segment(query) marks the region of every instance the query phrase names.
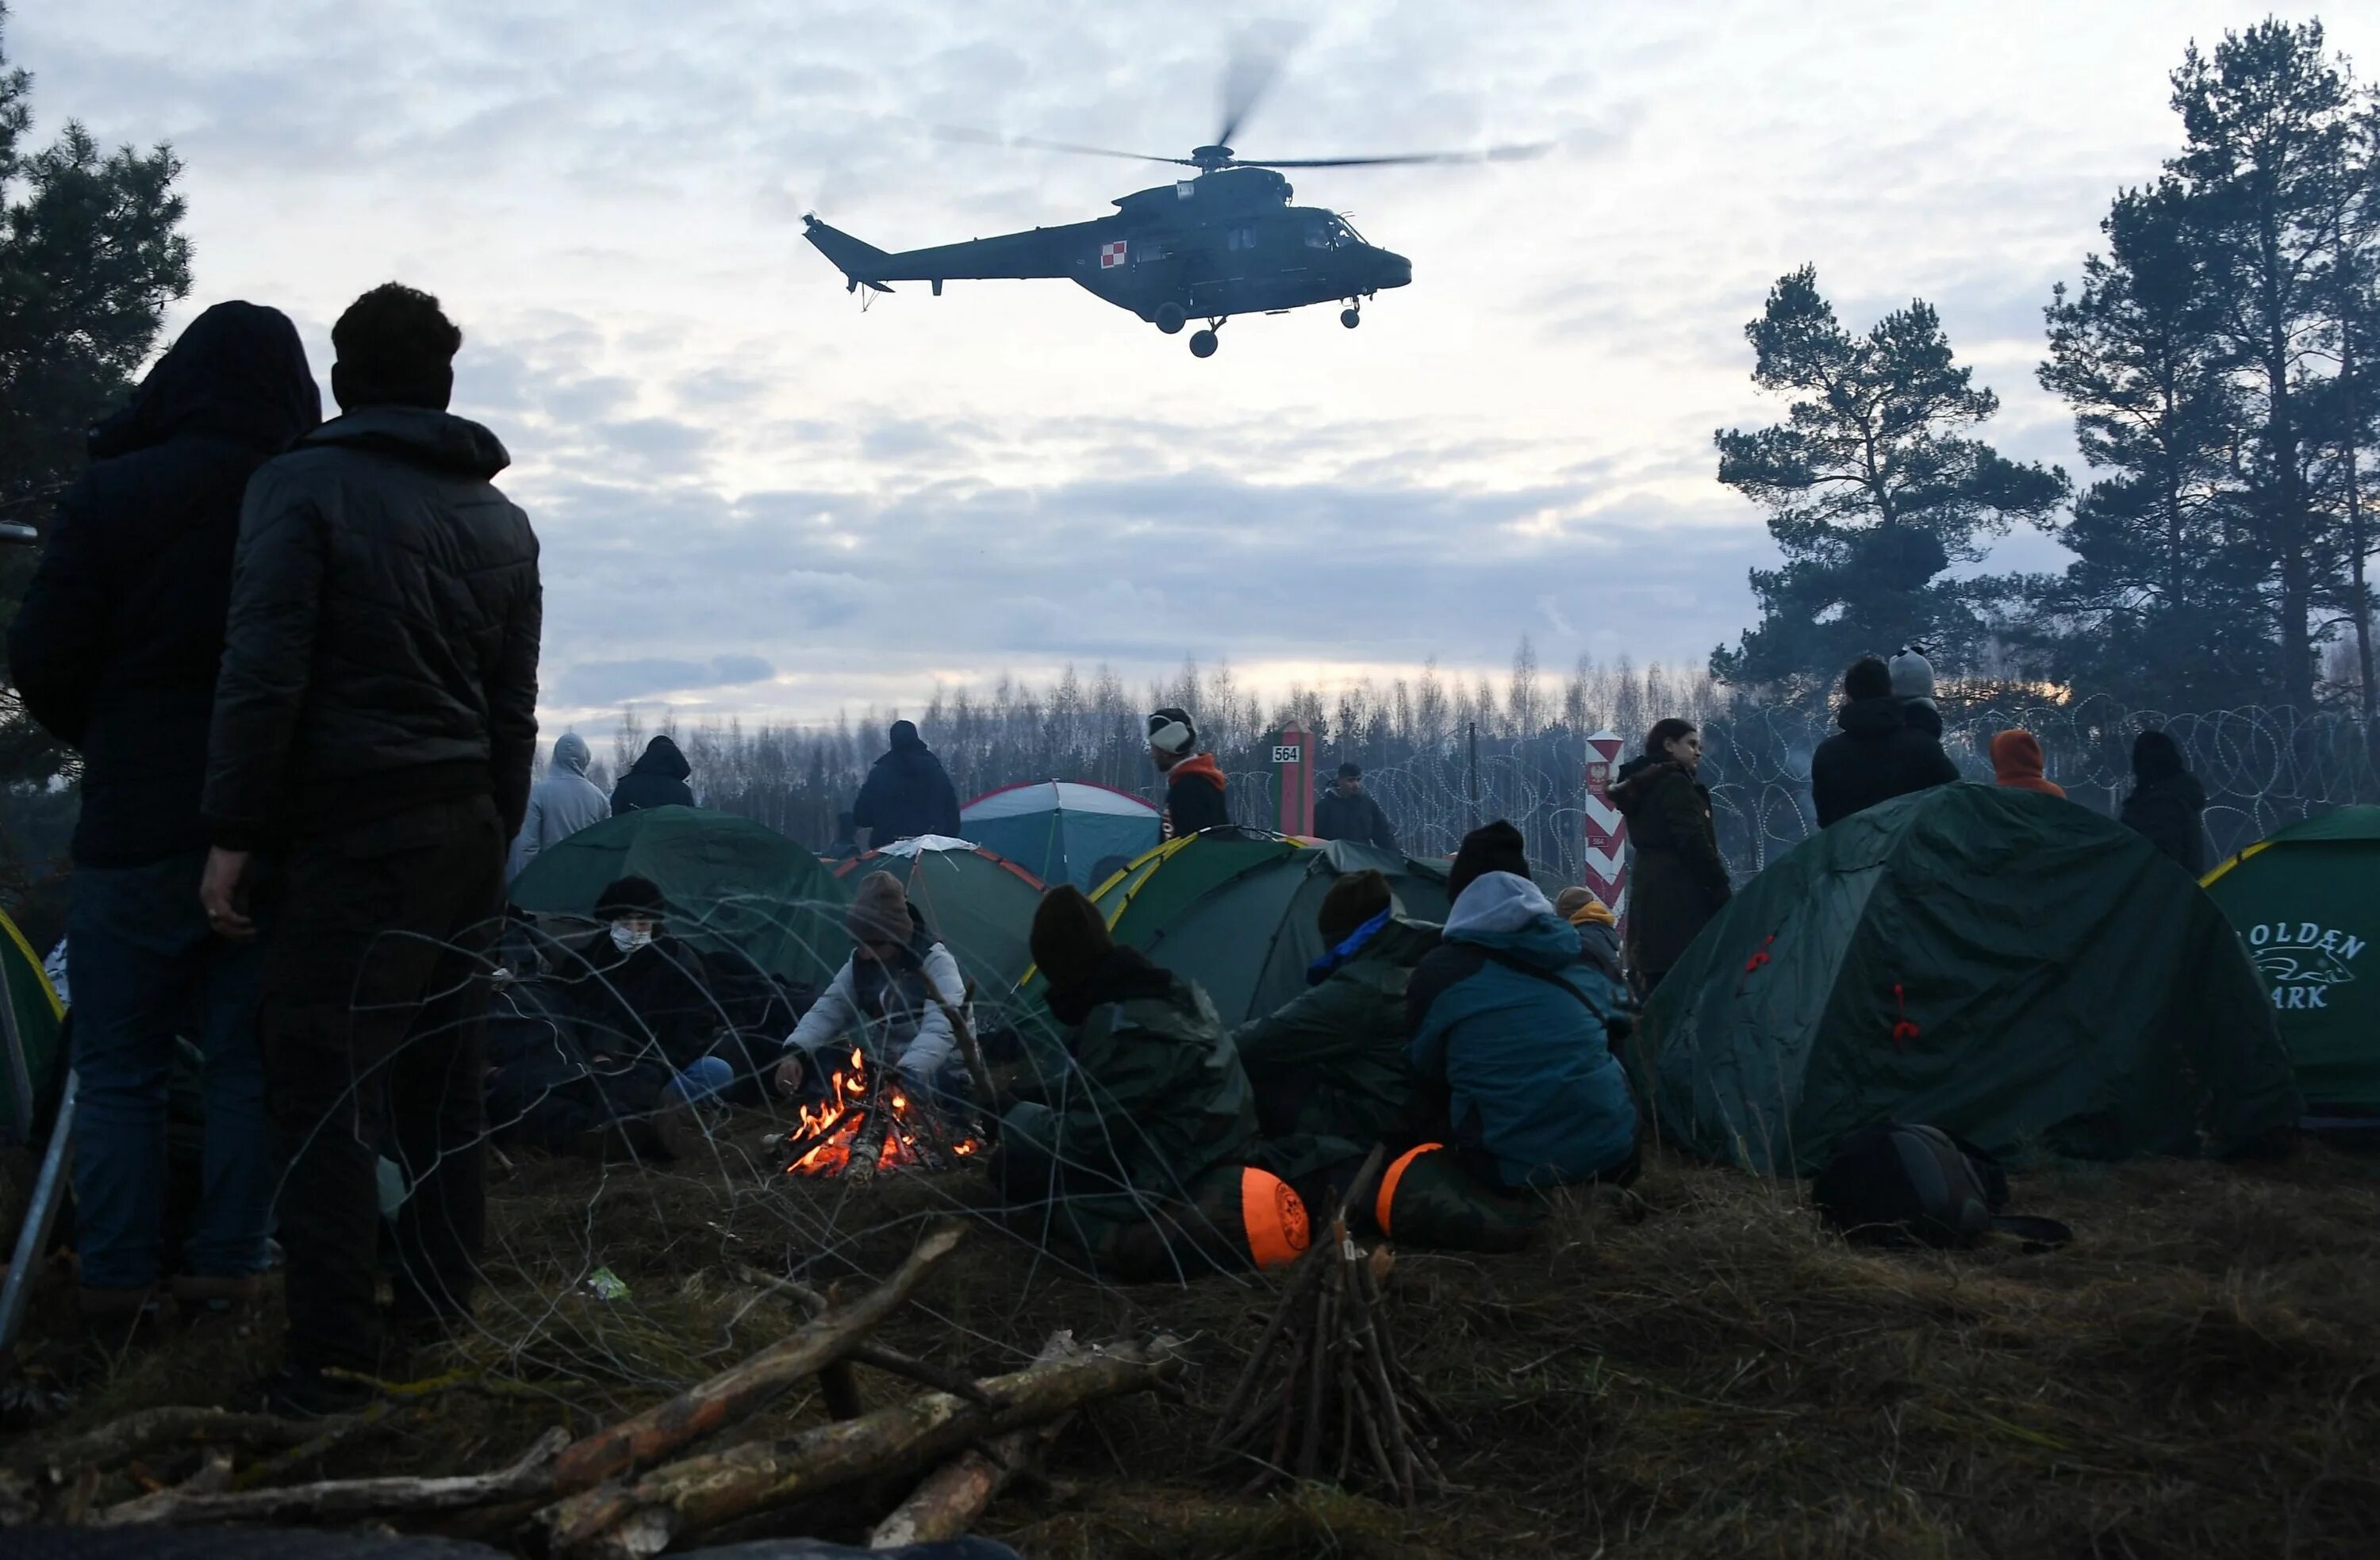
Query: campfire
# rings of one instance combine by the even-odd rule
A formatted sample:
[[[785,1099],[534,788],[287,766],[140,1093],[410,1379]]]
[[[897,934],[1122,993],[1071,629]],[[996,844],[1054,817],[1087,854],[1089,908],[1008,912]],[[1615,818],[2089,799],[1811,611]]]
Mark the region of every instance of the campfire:
[[[780,1146],[790,1157],[786,1174],[817,1178],[846,1177],[862,1182],[885,1170],[943,1171],[981,1152],[983,1143],[972,1132],[947,1122],[929,1103],[912,1100],[898,1079],[881,1084],[871,1076],[864,1053],[856,1046],[828,1080],[827,1099],[800,1107],[798,1124],[783,1137]]]

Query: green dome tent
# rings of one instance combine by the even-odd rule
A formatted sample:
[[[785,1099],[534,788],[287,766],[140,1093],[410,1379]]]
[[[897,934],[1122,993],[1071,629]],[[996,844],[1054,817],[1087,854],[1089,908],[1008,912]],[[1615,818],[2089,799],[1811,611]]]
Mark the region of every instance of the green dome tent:
[[[842,913],[851,895],[807,849],[752,820],[712,811],[670,806],[632,812],[596,824],[541,852],[511,887],[511,903],[535,913],[589,917],[602,889],[623,877],[646,877],[662,889],[670,913],[669,930],[702,950],[738,950],[764,972],[822,986],[850,953]]]
[[[1274,836],[1218,830],[1172,842],[1141,858],[1101,889],[1094,901],[1106,914],[1116,939],[1206,988],[1224,1022],[1234,1024],[1270,1012],[1305,989],[1305,970],[1324,951],[1316,922],[1322,898],[1336,877],[1373,867],[1384,872],[1409,916],[1441,923],[1448,913],[1447,862],[1416,860],[1353,840],[1312,845]]]
[[[1663,1135],[1706,1157],[1766,1171],[1815,1172],[1851,1130],[1887,1119],[1937,1125],[2006,1155],[2036,1147],[2088,1158],[2240,1148],[2298,1115],[2298,1093],[2264,992],[2245,948],[2212,901],[2141,836],[2081,805],[2022,791],[1958,783],[1901,798],[1845,819],[1795,848],[1744,888],[1704,931],[1646,1006],[1633,1057]]]
[[[51,1099],[61,1062],[60,1047],[63,1010],[42,969],[42,962],[11,920],[0,913],[0,985],[5,985],[6,1011],[0,1011],[0,1142],[19,1143],[30,1142],[44,1107]]]
[[[964,973],[984,994],[1012,991],[1031,963],[1028,938],[1044,886],[1023,867],[961,840],[927,836],[902,841],[838,865],[833,871],[847,899],[862,877],[880,869],[901,879],[912,903],[934,936],[950,949]]]
[[[2347,807],[2285,828],[2221,865],[2204,880],[2206,890],[2238,930],[2269,987],[2279,1032],[2293,1058],[2300,1085],[2317,1121],[2341,1116],[2362,1126],[2380,1119],[2380,806]]]

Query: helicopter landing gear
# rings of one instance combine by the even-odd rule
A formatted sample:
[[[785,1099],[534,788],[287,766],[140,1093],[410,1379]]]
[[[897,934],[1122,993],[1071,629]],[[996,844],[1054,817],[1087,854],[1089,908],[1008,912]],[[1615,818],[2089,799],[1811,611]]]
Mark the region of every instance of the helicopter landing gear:
[[[1219,335],[1213,329],[1202,329],[1190,336],[1189,346],[1195,357],[1205,358],[1213,356],[1219,347]]]
[[[1152,317],[1152,321],[1161,333],[1169,335],[1177,334],[1184,328],[1186,318],[1184,309],[1180,305],[1169,303],[1160,306]]]
[[[1342,311],[1339,318],[1342,327],[1351,330],[1357,328],[1361,322],[1361,315],[1358,308],[1352,305]]]

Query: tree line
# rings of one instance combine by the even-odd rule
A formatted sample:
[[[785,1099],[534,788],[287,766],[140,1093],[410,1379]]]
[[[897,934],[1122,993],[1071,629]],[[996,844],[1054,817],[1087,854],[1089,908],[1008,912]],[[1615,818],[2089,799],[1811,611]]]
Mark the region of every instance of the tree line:
[[[2079,492],[2062,469],[2009,460],[1975,434],[1998,404],[1956,359],[1936,310],[1919,299],[1856,334],[1840,322],[1808,266],[1781,278],[1747,330],[1756,385],[1790,398],[1783,422],[1717,434],[1718,480],[1764,506],[1782,562],[1751,574],[1761,620],[1710,659],[1714,677],[1745,692],[1803,699],[1821,693],[1856,654],[1925,643],[1971,694],[2083,690],[2139,709],[2199,710],[2263,703],[2374,717],[2372,489],[2362,463],[2380,435],[2380,102],[2326,46],[2321,24],[2268,20],[2186,54],[2169,79],[2180,145],[2143,184],[2118,190],[2100,226],[2102,247],[2046,301],[2041,384],[2068,403],[2088,475]],[[2021,524],[2040,528],[2074,554],[2063,572],[2034,575],[1980,574],[1991,540]]]

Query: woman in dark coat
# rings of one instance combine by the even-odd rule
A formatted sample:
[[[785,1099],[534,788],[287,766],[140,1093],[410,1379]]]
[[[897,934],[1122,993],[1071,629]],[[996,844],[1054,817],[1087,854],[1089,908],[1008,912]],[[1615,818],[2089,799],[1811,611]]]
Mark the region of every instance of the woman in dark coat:
[[[1731,894],[1730,884],[1716,842],[1708,790],[1695,780],[1703,752],[1697,728],[1679,719],[1658,722],[1648,734],[1643,754],[1625,764],[1609,796],[1629,823],[1629,839],[1635,851],[1626,914],[1629,962],[1641,994],[1649,995]]]
[[[2203,877],[2206,869],[2203,815],[2207,798],[2200,782],[2189,773],[2179,744],[2165,731],[2144,731],[2136,737],[2131,756],[2135,785],[2121,805],[2120,821],[2147,838],[2161,852],[2179,863],[2193,878]]]

